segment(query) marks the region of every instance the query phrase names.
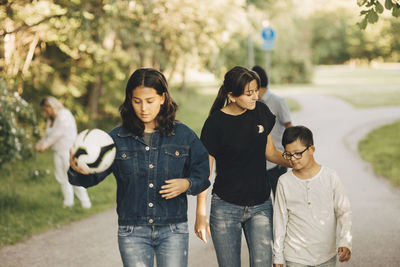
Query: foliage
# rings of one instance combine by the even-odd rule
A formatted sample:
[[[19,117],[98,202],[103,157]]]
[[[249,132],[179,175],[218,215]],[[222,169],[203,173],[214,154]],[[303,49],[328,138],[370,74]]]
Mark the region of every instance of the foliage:
[[[312,39],[311,43],[313,64],[342,64],[349,61],[356,60],[370,62],[374,60],[395,62],[398,61],[400,52],[398,36],[400,33],[400,21],[395,18],[383,18],[373,27],[362,30],[355,24],[356,19],[347,9],[338,9],[334,10],[316,12],[309,17],[309,21],[311,26],[311,33]]]
[[[368,24],[372,24],[377,22],[379,19],[380,14],[384,13],[384,9],[391,11],[392,16],[395,17],[400,17],[400,1],[398,0],[384,0],[385,2],[383,6],[379,0],[357,0],[357,4],[361,7],[364,7],[368,9],[362,10],[359,15],[364,17],[363,18],[358,24],[361,29],[365,29],[366,28]]]
[[[9,86],[4,79],[0,78],[0,83],[0,162],[1,167],[5,162],[13,160],[21,160],[22,158],[26,158],[32,155],[32,135],[37,134],[36,119],[33,109],[23,98],[21,98],[17,91]]]
[[[400,145],[400,139],[397,137],[400,130],[400,121],[395,122],[395,123],[378,128],[371,132],[359,143],[358,148],[363,159],[372,163],[374,169],[377,174],[382,175],[390,180],[394,185],[400,185],[400,166],[398,163],[400,160],[400,153],[398,148]]]

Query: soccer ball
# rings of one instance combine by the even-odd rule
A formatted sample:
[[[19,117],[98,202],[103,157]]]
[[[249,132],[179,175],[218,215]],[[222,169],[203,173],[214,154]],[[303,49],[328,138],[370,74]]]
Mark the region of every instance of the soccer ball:
[[[116,151],[115,145],[112,138],[105,132],[99,129],[93,129],[91,130],[87,129],[79,133],[71,149],[73,155],[77,160],[77,165],[84,171],[91,174],[94,173],[99,173],[104,171],[110,167],[115,159]]]

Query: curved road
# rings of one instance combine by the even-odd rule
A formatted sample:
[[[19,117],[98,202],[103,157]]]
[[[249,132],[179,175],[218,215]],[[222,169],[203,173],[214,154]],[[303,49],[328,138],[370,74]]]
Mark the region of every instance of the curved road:
[[[331,97],[313,94],[291,93],[290,97],[295,99],[302,105],[302,110],[292,115],[294,124],[301,124],[310,128],[314,133],[317,161],[338,171],[347,189],[352,206],[353,214],[353,252],[351,261],[337,266],[360,266],[364,267],[373,266],[400,266],[400,191],[392,187],[386,180],[375,175],[370,165],[361,160],[356,151],[358,141],[367,133],[374,128],[400,119],[400,107],[391,107],[364,109],[358,110],[341,100]],[[35,236],[27,241],[13,246],[4,247],[0,249],[0,266],[15,267],[23,266],[38,267],[50,266],[65,267],[75,266],[96,267],[122,266],[117,246],[117,223],[115,210],[112,209],[78,222]],[[189,202],[190,242],[189,267],[203,266],[212,267],[217,266],[215,255],[211,242],[204,244],[197,239],[192,232],[194,217],[195,197],[190,197]],[[247,253],[243,246],[243,266],[248,266]]]

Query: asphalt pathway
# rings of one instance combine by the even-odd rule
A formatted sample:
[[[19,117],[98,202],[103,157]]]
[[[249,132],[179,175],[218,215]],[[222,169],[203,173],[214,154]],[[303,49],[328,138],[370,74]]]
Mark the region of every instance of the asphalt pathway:
[[[291,97],[297,100],[302,105],[302,111],[293,114],[293,122],[297,125],[301,124],[310,128],[314,133],[316,152],[316,159],[320,163],[338,171],[347,189],[352,206],[353,214],[353,245],[352,258],[350,262],[337,266],[394,266],[400,266],[400,191],[392,187],[386,180],[375,175],[370,165],[360,159],[357,153],[357,143],[367,133],[374,128],[400,119],[400,107],[391,107],[364,109],[355,109],[350,105],[341,100],[331,97],[321,95],[298,93],[291,93]],[[25,242],[11,246],[7,246],[0,249],[0,266],[15,267],[23,266],[38,267],[52,266],[63,267],[72,266],[97,267],[122,266],[117,245],[117,221],[115,209],[111,209],[86,219],[33,237]],[[195,212],[195,198],[190,196],[189,201],[190,245],[189,258],[189,267],[205,266],[210,267],[217,266],[216,259],[211,240],[206,245],[196,238],[192,231]],[[248,266],[248,257],[245,245],[243,245],[242,254],[242,266]]]

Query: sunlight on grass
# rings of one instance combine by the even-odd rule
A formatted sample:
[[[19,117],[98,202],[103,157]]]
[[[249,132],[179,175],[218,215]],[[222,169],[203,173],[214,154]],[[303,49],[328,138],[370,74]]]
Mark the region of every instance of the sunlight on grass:
[[[400,131],[400,121],[377,129],[371,132],[362,140],[360,142],[358,146],[362,158],[372,164],[376,173],[386,177],[395,185],[400,185],[400,145],[399,133]]]

